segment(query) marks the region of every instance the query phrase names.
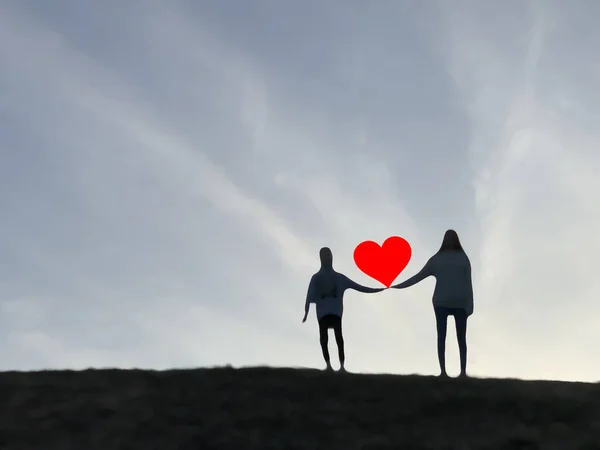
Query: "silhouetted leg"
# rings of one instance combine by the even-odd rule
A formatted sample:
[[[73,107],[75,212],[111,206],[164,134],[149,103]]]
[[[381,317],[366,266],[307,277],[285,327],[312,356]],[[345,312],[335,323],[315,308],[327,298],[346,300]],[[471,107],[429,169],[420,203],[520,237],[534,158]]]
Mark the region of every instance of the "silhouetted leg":
[[[436,317],[437,333],[437,342],[438,358],[441,372],[441,376],[446,376],[445,357],[445,347],[447,328],[447,324],[448,312],[446,308],[434,308],[435,313]]]
[[[329,364],[330,360],[330,356],[328,350],[328,330],[326,327],[322,326],[321,328],[320,326],[320,343],[322,350],[323,355],[325,362]]]
[[[461,309],[455,315],[456,330],[459,349],[461,370],[461,376],[466,376],[467,352],[466,336],[467,326],[467,318],[466,311]]]
[[[340,369],[344,370],[345,357],[344,344],[342,329],[341,318],[339,318],[334,327],[334,332],[337,345],[340,364]]]
[[[330,359],[330,355],[328,349],[328,318],[324,317],[319,321],[320,343],[324,359],[327,365],[327,369],[331,369]]]

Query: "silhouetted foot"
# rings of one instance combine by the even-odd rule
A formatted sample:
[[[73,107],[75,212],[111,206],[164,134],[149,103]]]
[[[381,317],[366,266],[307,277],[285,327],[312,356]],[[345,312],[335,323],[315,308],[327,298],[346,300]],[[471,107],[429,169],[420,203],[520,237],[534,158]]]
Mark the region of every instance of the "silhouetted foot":
[[[325,370],[327,372],[333,372],[333,369],[331,365],[329,364],[327,364],[327,366]]]
[[[437,376],[440,378],[448,378],[448,376],[446,372],[442,372]]]
[[[342,366],[341,368],[340,366],[339,372],[342,373],[347,373],[346,369]]]
[[[460,374],[459,377],[460,378],[469,378],[469,376],[464,372]]]

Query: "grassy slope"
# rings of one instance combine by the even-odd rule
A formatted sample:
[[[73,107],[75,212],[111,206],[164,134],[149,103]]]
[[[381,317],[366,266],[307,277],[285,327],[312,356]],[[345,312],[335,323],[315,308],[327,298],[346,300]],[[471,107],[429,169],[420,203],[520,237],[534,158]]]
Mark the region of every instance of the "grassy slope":
[[[242,369],[217,368],[158,372],[135,370],[106,370],[0,373],[0,448],[36,450],[53,449],[101,450],[120,449],[321,449],[365,449],[390,448],[413,449],[600,449],[600,386],[596,384],[507,380],[440,380],[432,377],[379,375],[327,374],[315,370],[256,368]]]

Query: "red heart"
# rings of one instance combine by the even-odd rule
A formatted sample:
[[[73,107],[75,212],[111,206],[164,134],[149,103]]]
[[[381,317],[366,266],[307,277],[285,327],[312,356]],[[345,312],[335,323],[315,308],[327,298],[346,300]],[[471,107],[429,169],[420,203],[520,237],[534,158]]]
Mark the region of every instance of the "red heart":
[[[410,260],[412,254],[412,250],[409,243],[404,239],[398,236],[393,236],[385,240],[382,246],[373,241],[364,241],[357,246],[354,252],[354,259],[356,264],[361,271],[383,284],[389,288],[394,280],[404,269]]]

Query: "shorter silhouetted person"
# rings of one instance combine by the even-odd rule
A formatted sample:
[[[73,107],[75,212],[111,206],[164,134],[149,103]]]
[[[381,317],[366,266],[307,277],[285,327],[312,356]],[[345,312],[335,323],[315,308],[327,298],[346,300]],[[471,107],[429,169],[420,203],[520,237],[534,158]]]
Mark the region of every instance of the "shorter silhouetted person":
[[[328,349],[328,329],[333,328],[338,350],[340,365],[340,371],[345,371],[345,360],[344,343],[342,331],[343,299],[344,292],[348,289],[353,289],[365,293],[372,293],[381,292],[385,288],[370,288],[357,284],[346,276],[335,271],[332,266],[333,256],[329,248],[325,247],[320,250],[321,269],[312,276],[308,289],[305,306],[305,313],[302,323],[306,321],[311,303],[316,303],[316,312],[319,325],[320,342],[324,359],[327,365],[326,370],[329,371],[333,370],[330,361],[330,357]]]
[[[460,356],[461,377],[466,377],[467,351],[466,337],[467,325],[467,319],[473,312],[473,293],[470,261],[462,247],[457,233],[453,230],[448,230],[445,234],[442,244],[438,252],[430,258],[420,272],[403,282],[390,287],[400,289],[411,286],[430,276],[435,276],[436,282],[433,298],[433,303],[437,326],[437,346],[439,363],[442,377],[447,376],[445,364],[445,347],[448,316],[454,316]]]

